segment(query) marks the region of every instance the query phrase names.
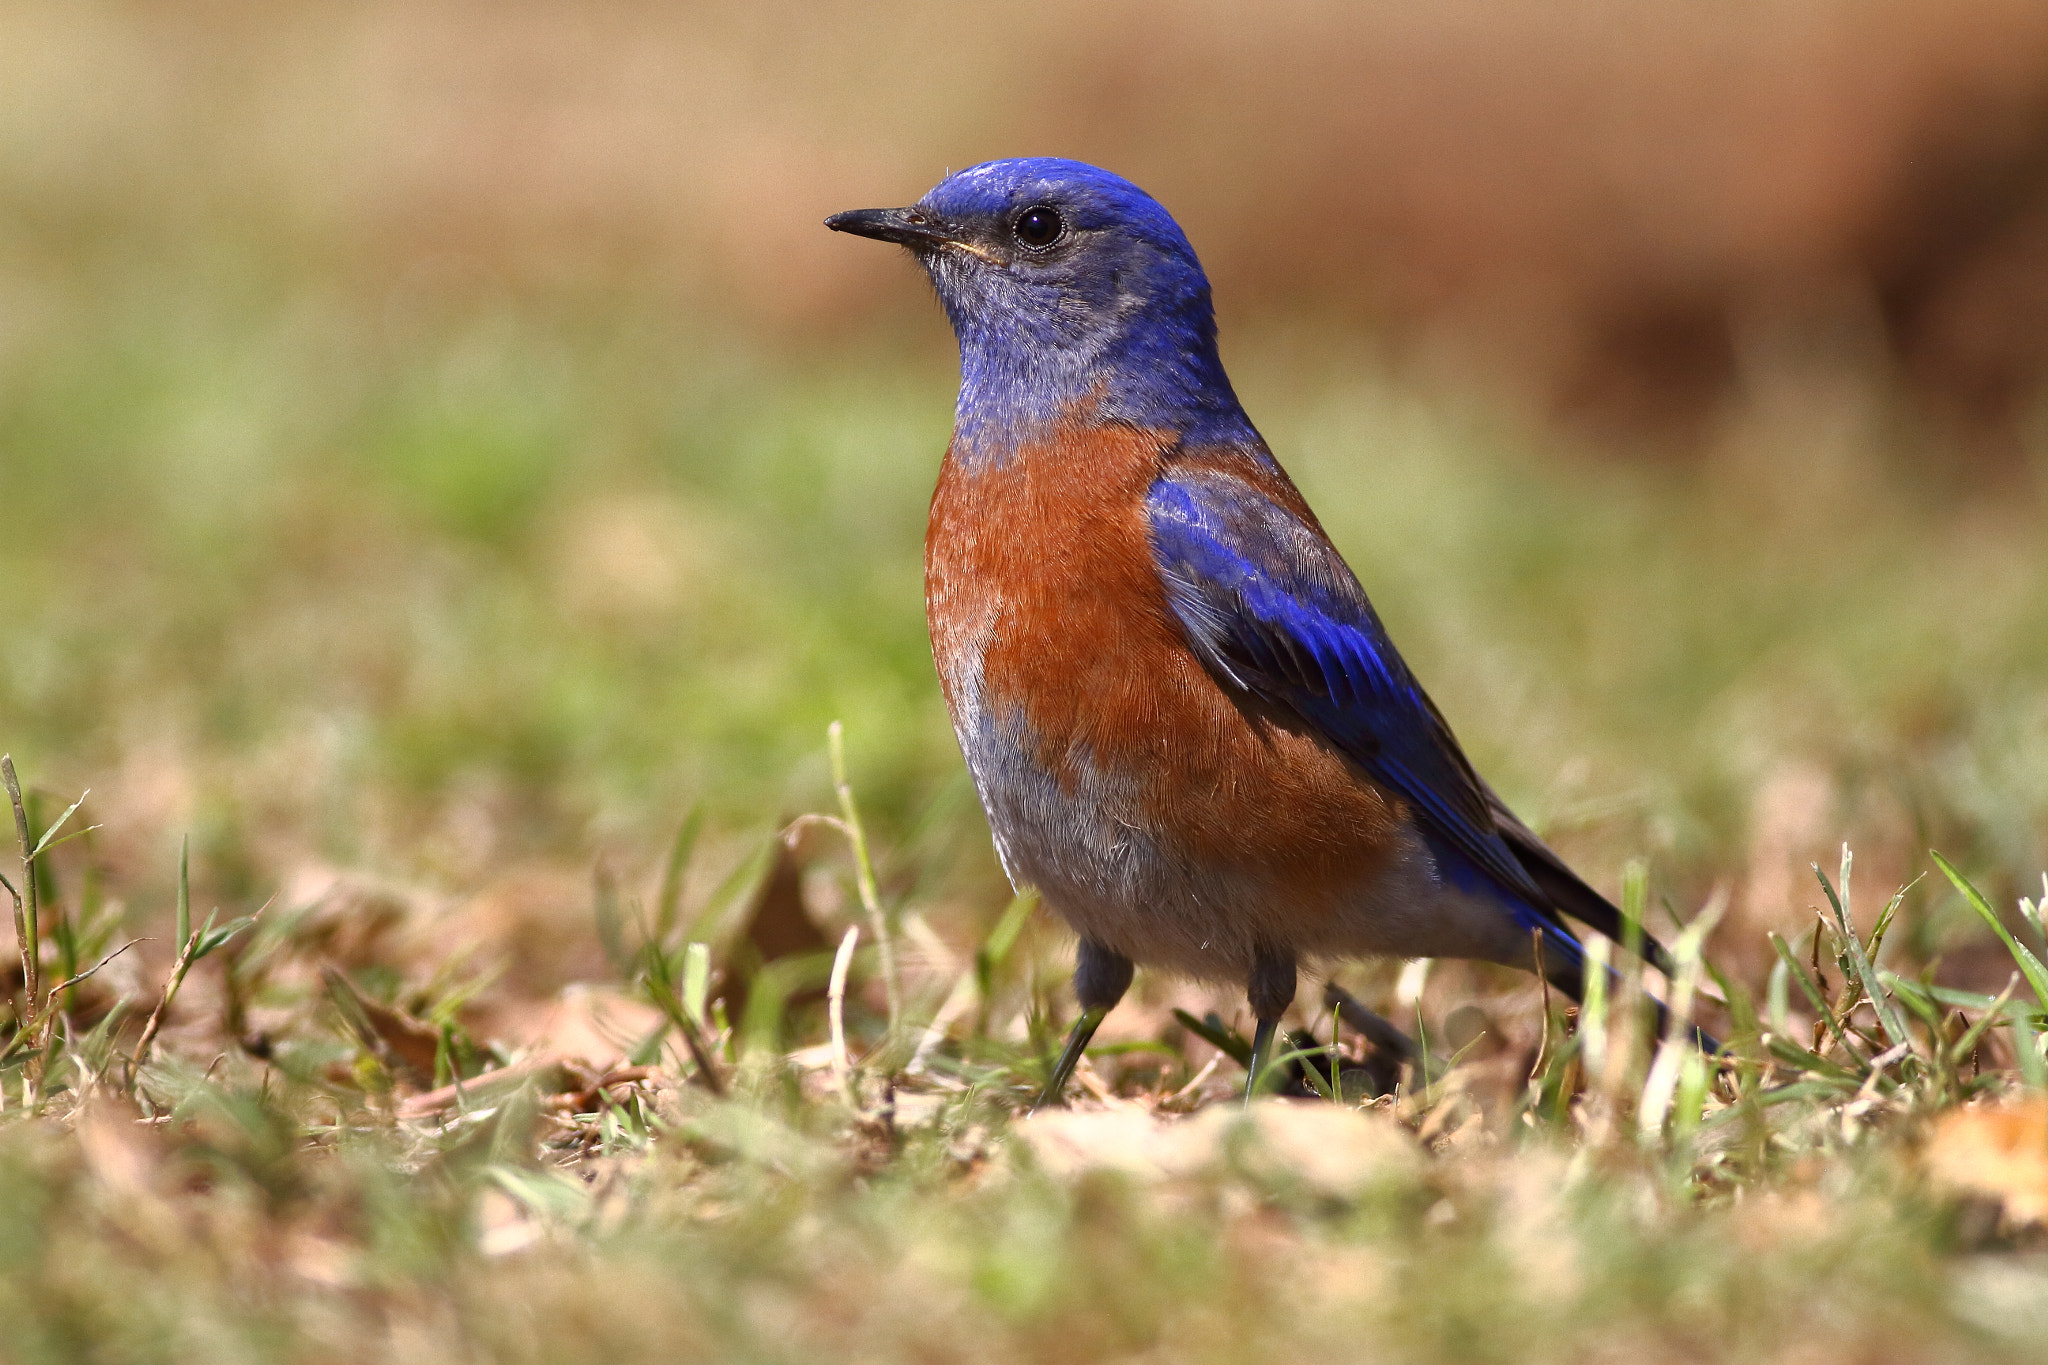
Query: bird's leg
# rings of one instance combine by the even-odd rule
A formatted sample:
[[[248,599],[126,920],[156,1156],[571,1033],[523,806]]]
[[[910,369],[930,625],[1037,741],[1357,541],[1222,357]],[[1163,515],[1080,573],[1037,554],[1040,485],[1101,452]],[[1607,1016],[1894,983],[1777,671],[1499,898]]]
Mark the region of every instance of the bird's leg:
[[[1297,983],[1296,963],[1292,956],[1268,949],[1261,949],[1255,959],[1247,988],[1248,999],[1257,1020],[1245,1093],[1246,1104],[1265,1088],[1266,1072],[1271,1060],[1280,1019],[1293,1000]]]
[[[1131,984],[1134,969],[1131,960],[1085,937],[1080,943],[1074,977],[1075,992],[1081,1011],[1043,1091],[1035,1101],[1032,1110],[1061,1102],[1063,1091],[1094,1033]]]

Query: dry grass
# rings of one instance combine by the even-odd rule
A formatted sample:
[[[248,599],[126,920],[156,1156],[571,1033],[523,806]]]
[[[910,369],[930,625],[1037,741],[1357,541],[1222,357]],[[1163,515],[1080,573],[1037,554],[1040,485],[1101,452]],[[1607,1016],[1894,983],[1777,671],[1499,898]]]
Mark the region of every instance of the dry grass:
[[[216,929],[178,905],[183,949],[154,1009],[99,975],[24,995],[0,1069],[9,1116],[0,1126],[0,1277],[11,1359],[762,1359],[1238,1359],[1253,1351],[1332,1360],[2020,1360],[2038,1331],[2039,1232],[2048,1213],[2048,1115],[2039,1100],[2048,969],[2015,941],[2013,983],[1995,1000],[1913,982],[1882,968],[1904,893],[1858,934],[1846,861],[1810,945],[1787,946],[1760,992],[1725,979],[1730,1051],[1712,1067],[1679,1037],[1650,1038],[1633,972],[1569,1020],[1530,1018],[1522,992],[1411,972],[1386,1000],[1432,1052],[1386,1092],[1237,1105],[1237,1066],[1179,1024],[1095,1050],[1073,1109],[1018,1117],[1050,1061],[1051,965],[1014,933],[1032,907],[1021,901],[971,958],[947,951],[911,904],[873,898],[872,935],[900,962],[906,1007],[897,1021],[875,953],[844,954],[822,1003],[800,993],[823,978],[821,954],[746,967],[758,902],[708,970],[726,891],[694,892],[687,833],[648,904],[600,881],[592,907],[613,978],[564,992],[548,1010],[513,978],[451,968],[408,938],[421,914],[341,888]],[[98,953],[107,928],[62,899],[43,902],[49,958]],[[1304,1057],[1322,1090],[1369,1046],[1343,1031]],[[1681,1000],[1703,989],[1697,932],[1679,938]],[[2041,945],[2041,910],[2027,903],[2021,934]],[[155,1023],[175,996],[182,1023],[157,1039]],[[529,955],[484,931],[466,946]],[[851,804],[835,831],[863,847]],[[26,815],[30,850],[55,840]]]

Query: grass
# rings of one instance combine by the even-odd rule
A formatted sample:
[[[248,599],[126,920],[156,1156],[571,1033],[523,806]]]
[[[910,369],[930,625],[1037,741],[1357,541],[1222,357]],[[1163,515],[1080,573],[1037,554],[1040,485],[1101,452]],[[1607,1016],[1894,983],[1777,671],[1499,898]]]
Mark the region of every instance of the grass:
[[[1334,1069],[1347,1104],[1230,1105],[1240,1072],[1174,1014],[1241,1029],[1231,998],[1148,977],[1105,1029],[1069,1116],[1018,1122],[1070,1010],[1060,932],[1000,881],[933,686],[918,607],[920,527],[951,398],[938,323],[806,353],[617,294],[435,286],[368,292],[291,257],[138,263],[88,244],[48,282],[35,344],[0,347],[0,744],[18,760],[33,874],[4,869],[39,911],[0,1061],[0,1339],[9,1360],[855,1359],[1933,1360],[2030,1358],[2044,1325],[2041,871],[2048,861],[2048,559],[2034,494],[1937,487],[1879,384],[1731,417],[1718,460],[1626,467],[1397,385],[1330,333],[1233,332],[1227,354],[1247,399],[1486,773],[1586,872],[1694,956],[1690,990],[1732,1044],[1723,1070],[1650,1033],[1631,976],[1571,1022],[1524,977],[1455,965],[1348,964],[1339,980],[1427,1042],[1427,1063],[1363,1106],[1349,1031]],[[766,928],[794,907],[813,935],[769,963]]]
[[[1907,892],[1859,932],[1847,853],[1807,943],[1785,945],[1760,995],[1725,979],[1730,1048],[1715,1068],[1673,1032],[1657,1039],[1633,969],[1578,1013],[1543,1020],[1539,1049],[1466,1044],[1375,1098],[1265,1102],[1247,1113],[1190,1032],[1168,1030],[1165,1047],[1099,1049],[1077,1109],[1016,1123],[1049,1058],[1032,1016],[1048,1007],[1042,965],[1012,953],[1021,905],[952,980],[927,956],[905,974],[912,1029],[966,982],[977,1005],[916,1055],[873,971],[834,970],[831,1042],[789,1050],[779,1028],[816,1030],[815,1009],[733,1029],[709,998],[700,904],[618,905],[623,997],[658,1003],[654,1027],[608,1068],[551,1056],[508,1057],[469,1035],[432,989],[378,1003],[344,984],[321,1006],[304,966],[332,952],[291,917],[192,927],[186,867],[178,869],[179,956],[138,1039],[135,1003],[83,982],[24,997],[3,1066],[10,1117],[0,1129],[0,1279],[12,1359],[786,1359],[819,1352],[852,1359],[1240,1358],[1252,1352],[1394,1360],[2026,1358],[2038,1329],[2038,1259],[2024,1201],[2047,1202],[2048,1110],[1963,1107],[2040,1091],[2048,971],[1959,872],[1941,870],[2008,946],[2013,984],[1992,999],[1882,968]],[[156,1049],[155,1016],[208,954],[224,960],[230,996],[299,1006],[305,1027],[253,1040],[219,1017]],[[1676,941],[1681,1000],[1705,986],[1704,921]],[[23,812],[22,864],[45,862],[61,835]],[[2003,1169],[1980,1162],[1984,1124],[2018,1122]],[[865,882],[864,832],[850,801],[836,820]],[[898,905],[873,922],[881,946],[897,941],[918,912]],[[2042,905],[2027,902],[2020,934],[2040,945]],[[681,841],[664,885],[689,884]],[[67,906],[53,901],[43,922],[59,937]]]

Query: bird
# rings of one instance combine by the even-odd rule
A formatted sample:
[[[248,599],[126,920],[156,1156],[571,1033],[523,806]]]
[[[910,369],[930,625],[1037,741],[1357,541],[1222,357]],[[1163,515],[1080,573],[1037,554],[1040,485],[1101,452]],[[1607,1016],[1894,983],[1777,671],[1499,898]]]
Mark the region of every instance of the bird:
[[[1640,950],[1669,974],[1671,958],[1553,852],[1478,774],[1394,644],[1362,586],[1240,405],[1220,358],[1210,283],[1183,229],[1159,202],[1124,177],[1075,159],[1030,157],[989,161],[948,175],[910,207],[843,211],[824,220],[829,229],[906,247],[927,275],[959,343],[960,377],[953,429],[931,504],[925,548],[926,613],[941,690],[1007,877],[1062,915],[1079,938],[1073,982],[1079,1013],[1037,1102],[1056,1103],[1098,1027],[1130,987],[1136,965],[1242,987],[1256,1022],[1244,1095],[1258,1094],[1302,966],[1360,957],[1476,959],[1539,972],[1574,1000],[1583,993],[1586,952],[1565,917]]]

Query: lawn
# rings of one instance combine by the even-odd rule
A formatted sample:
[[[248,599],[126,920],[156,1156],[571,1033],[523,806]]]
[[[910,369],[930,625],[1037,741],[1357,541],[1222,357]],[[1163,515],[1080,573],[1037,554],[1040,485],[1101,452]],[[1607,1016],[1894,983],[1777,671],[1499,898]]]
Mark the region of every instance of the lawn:
[[[1525,975],[1453,964],[1339,963],[1333,978],[1422,1041],[1386,1095],[1365,1090],[1365,1045],[1302,997],[1304,1097],[1237,1107],[1242,1001],[1147,974],[1104,1030],[1067,1111],[1022,1117],[1072,1009],[1065,931],[1003,882],[942,711],[921,622],[920,541],[955,378],[936,308],[790,337],[617,272],[592,279],[516,273],[462,254],[362,258],[220,197],[151,223],[10,124],[0,396],[0,742],[21,775],[34,879],[0,838],[0,873],[38,893],[36,991],[11,946],[0,1094],[0,1356],[23,1361],[877,1360],[1931,1361],[2035,1359],[2048,1321],[2048,1112],[2039,1039],[2048,1022],[2048,552],[2034,472],[1961,463],[1914,421],[1886,376],[1807,357],[1758,376],[1693,459],[1633,459],[1460,388],[1419,383],[1341,320],[1251,316],[1225,333],[1237,386],[1482,770],[1547,838],[1686,958],[1677,990],[1731,1043],[1718,1068],[1654,1033],[1631,972],[1574,1019]]]

